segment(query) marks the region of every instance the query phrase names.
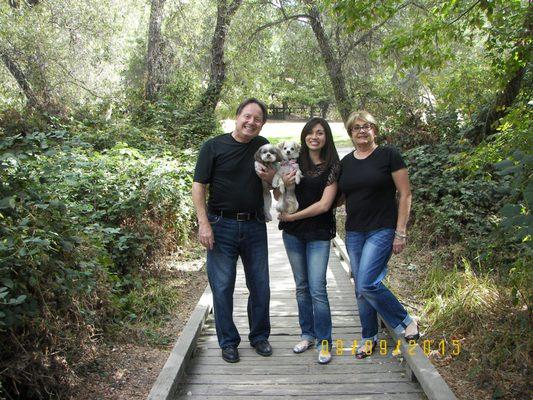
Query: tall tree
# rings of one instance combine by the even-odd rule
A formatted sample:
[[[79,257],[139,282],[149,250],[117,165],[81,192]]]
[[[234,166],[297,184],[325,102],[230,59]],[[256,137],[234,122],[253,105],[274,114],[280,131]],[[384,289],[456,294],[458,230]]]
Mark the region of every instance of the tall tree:
[[[473,143],[477,145],[485,138],[496,130],[496,122],[507,114],[510,108],[521,91],[526,69],[530,68],[531,58],[531,35],[533,31],[533,4],[529,1],[522,26],[514,44],[514,50],[511,54],[510,59],[506,61],[510,70],[507,74],[509,77],[502,90],[496,94],[495,98],[489,106],[479,114],[478,118],[474,121],[473,126],[466,135]]]
[[[336,55],[328,37],[325,32],[320,13],[318,9],[315,5],[310,5],[309,17],[310,24],[317,40],[323,60],[326,66],[333,90],[339,113],[344,122],[346,122],[350,113],[352,106],[352,102],[346,90],[346,83],[342,67],[342,62]]]
[[[230,5],[226,0],[217,0],[217,21],[212,39],[211,52],[211,59],[209,79],[208,85],[201,99],[198,111],[202,113],[213,113],[219,100],[222,89],[226,76],[226,67],[224,59],[224,49],[228,31],[232,18],[242,3],[242,0],[233,0]]]
[[[149,23],[148,42],[146,60],[146,73],[145,98],[151,101],[155,100],[164,82],[163,65],[163,49],[164,43],[161,30],[163,18],[163,11],[166,0],[151,0],[151,9]]]
[[[7,50],[0,47],[0,56],[5,66],[17,83],[19,87],[25,96],[26,97],[28,106],[32,108],[42,109],[43,105],[36,94],[32,88],[30,83],[26,75],[22,69],[14,59],[10,55]]]

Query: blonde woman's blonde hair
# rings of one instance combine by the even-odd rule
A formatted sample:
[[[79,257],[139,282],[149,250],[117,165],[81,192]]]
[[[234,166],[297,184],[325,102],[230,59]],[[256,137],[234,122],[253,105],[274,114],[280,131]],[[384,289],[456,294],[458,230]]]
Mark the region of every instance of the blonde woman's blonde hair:
[[[366,111],[362,110],[358,110],[351,113],[348,118],[345,124],[345,127],[349,136],[351,137],[351,130],[356,120],[360,119],[372,125],[373,125],[376,135],[380,131],[376,120],[373,115]]]

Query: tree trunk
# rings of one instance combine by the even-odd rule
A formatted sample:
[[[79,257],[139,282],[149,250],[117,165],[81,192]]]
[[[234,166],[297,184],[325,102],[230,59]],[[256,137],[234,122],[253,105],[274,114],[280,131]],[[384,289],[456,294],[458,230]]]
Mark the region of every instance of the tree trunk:
[[[8,70],[14,78],[22,91],[26,97],[28,106],[32,108],[43,109],[43,105],[33,90],[23,70],[19,66],[14,59],[12,59],[8,53],[4,49],[0,49],[0,57]]]
[[[521,37],[516,44],[518,49],[517,54],[513,54],[513,57],[517,56],[524,62],[523,66],[517,69],[505,86],[502,92],[498,94],[493,104],[488,106],[478,117],[474,122],[474,126],[464,135],[475,145],[477,145],[496,130],[496,122],[503,117],[509,112],[509,108],[520,93],[523,79],[526,73],[526,69],[530,67],[531,57],[531,46],[528,41],[533,30],[533,6],[530,4],[523,23]]]
[[[342,69],[342,64],[335,54],[320,19],[320,13],[316,6],[312,5],[310,11],[310,23],[318,43],[322,57],[326,66],[333,90],[338,110],[344,122],[346,122],[351,111],[351,100],[346,91],[346,85]]]
[[[202,97],[199,108],[200,113],[213,113],[220,98],[220,95],[225,79],[224,46],[231,20],[233,16],[242,3],[242,0],[235,0],[228,6],[226,0],[218,0],[217,5],[217,21],[212,41],[211,54],[211,62],[209,80],[207,88]]]
[[[161,31],[163,16],[164,5],[166,0],[152,0],[149,24],[148,43],[146,61],[146,74],[145,95],[146,99],[153,101],[155,100],[164,82],[163,69],[163,41]]]
[[[508,113],[510,107],[520,92],[522,82],[525,72],[525,67],[520,68],[506,85],[503,91],[497,97],[494,103],[482,112],[474,123],[474,127],[469,130],[466,134],[466,136],[474,145],[478,145],[480,143],[489,135],[494,132],[496,128],[495,123],[502,118]]]

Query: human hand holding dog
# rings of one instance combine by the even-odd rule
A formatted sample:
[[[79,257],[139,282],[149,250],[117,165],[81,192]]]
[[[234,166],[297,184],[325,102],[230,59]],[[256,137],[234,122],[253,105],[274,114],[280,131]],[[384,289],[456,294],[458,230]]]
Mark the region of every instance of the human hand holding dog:
[[[289,214],[284,212],[282,212],[278,214],[278,218],[280,221],[287,222],[291,222],[295,220],[293,216],[293,214]]]
[[[265,181],[271,185],[272,183],[273,178],[276,172],[274,168],[270,167],[264,168],[264,166],[262,170],[256,170],[257,174],[261,179]]]
[[[295,179],[297,171],[295,170],[294,170],[290,172],[282,175],[282,179],[285,186],[286,187],[291,186],[295,184]]]

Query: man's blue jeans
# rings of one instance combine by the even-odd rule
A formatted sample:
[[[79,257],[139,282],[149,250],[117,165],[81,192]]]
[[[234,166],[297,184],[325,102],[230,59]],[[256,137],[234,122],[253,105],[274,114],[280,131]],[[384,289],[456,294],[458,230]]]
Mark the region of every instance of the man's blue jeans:
[[[283,231],[283,240],[292,270],[296,286],[296,297],[298,306],[299,322],[302,333],[301,338],[312,341],[318,340],[320,344],[324,339],[328,341],[331,350],[332,334],[332,325],[330,308],[328,299],[326,275],[330,249],[330,241],[303,241]]]
[[[352,231],[346,231],[346,247],[350,260],[351,268],[355,283],[355,292],[358,305],[362,330],[362,341],[371,340],[377,340],[378,326],[377,313],[399,334],[403,332],[405,327],[413,321],[405,309],[390,290],[382,283],[387,271],[387,263],[391,256],[395,229],[385,228],[366,232]]]
[[[270,332],[269,306],[270,298],[266,222],[257,220],[241,221],[210,215],[208,216],[214,235],[214,245],[213,250],[207,250],[207,271],[209,283],[213,294],[214,312],[218,341],[221,348],[229,346],[239,346],[241,338],[233,320],[233,298],[236,276],[236,266],[239,255],[244,267],[244,271],[249,294],[247,309],[250,330],[249,341],[253,345],[260,341],[268,339]]]

